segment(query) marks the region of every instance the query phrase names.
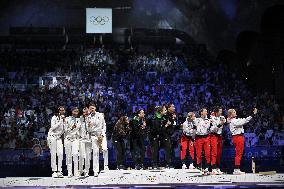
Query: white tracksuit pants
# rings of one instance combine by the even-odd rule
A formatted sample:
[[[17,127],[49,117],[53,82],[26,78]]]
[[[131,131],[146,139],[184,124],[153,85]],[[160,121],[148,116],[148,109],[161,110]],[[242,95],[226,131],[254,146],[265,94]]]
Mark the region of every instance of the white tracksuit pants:
[[[79,152],[80,150],[79,157],[79,169],[81,173],[83,171],[83,167],[85,164],[85,168],[84,171],[88,173],[89,173],[91,157],[92,145],[92,143],[87,141],[80,141],[80,148]]]
[[[73,175],[72,168],[72,159],[73,157],[74,167],[74,175],[77,176],[79,175],[79,165],[78,167],[79,159],[79,139],[71,140],[65,139],[64,141],[65,145],[65,149],[66,157],[67,167],[68,175]]]
[[[102,149],[104,161],[104,166],[105,168],[108,167],[108,152],[107,141],[106,137],[104,137],[102,143]]]
[[[49,145],[51,157],[51,167],[53,172],[62,172],[62,168],[63,154],[63,146],[62,139],[57,139],[56,137],[52,136],[48,136],[47,139]],[[56,159],[57,161],[56,156],[58,159],[58,165]]]
[[[92,143],[93,159],[93,171],[98,173],[99,171],[99,150],[100,146],[99,148],[98,137],[96,136],[92,136],[91,139]],[[102,147],[104,162],[104,167],[108,166],[108,158],[107,141],[105,136],[102,141]]]

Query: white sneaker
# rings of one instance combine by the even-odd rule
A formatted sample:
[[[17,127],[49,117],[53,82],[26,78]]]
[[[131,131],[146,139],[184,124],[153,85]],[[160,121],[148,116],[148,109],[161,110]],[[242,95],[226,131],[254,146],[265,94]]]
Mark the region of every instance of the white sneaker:
[[[203,170],[204,174],[205,175],[209,175],[210,174],[208,168],[207,168]]]
[[[81,177],[81,175],[78,171],[78,173],[75,173],[74,176],[77,177]]]
[[[73,174],[71,172],[69,175],[68,173],[68,178],[74,177],[73,176]]]
[[[58,174],[57,172],[58,178],[64,178],[63,173],[62,172],[58,172]]]
[[[242,175],[246,173],[239,170],[241,169],[234,169],[234,170],[233,174],[236,175]]]
[[[89,177],[89,173],[88,172],[84,172],[84,176],[87,177]]]
[[[182,169],[187,169],[187,168],[186,164],[183,164],[182,167]]]
[[[218,167],[217,170],[219,174],[220,175],[224,174]]]
[[[205,174],[204,170],[199,170],[200,174],[205,175]]]
[[[110,169],[108,168],[110,167],[106,166],[104,167],[104,171],[106,171]]]
[[[94,177],[98,177],[98,172],[94,172]]]
[[[211,175],[219,175],[219,173],[217,169],[212,169]]]
[[[188,168],[189,169],[195,169],[194,165],[193,164],[192,162]]]
[[[53,178],[58,178],[58,173],[57,172],[53,172],[52,175]]]
[[[204,174],[203,169],[199,167],[197,167],[197,171],[198,171],[202,174]]]

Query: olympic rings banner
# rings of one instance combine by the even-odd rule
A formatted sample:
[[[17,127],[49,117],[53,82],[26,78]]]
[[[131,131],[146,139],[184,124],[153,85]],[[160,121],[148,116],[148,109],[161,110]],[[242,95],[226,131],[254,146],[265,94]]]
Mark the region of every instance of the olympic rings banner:
[[[106,8],[86,8],[86,33],[112,33],[112,9]]]

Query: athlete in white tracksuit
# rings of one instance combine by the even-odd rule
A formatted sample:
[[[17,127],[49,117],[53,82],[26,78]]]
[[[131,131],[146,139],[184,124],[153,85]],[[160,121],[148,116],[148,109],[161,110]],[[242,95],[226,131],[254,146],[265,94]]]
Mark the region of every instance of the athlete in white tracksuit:
[[[196,118],[194,113],[193,112],[189,112],[186,120],[182,125],[181,145],[181,160],[183,164],[182,167],[182,169],[186,169],[187,168],[186,163],[186,153],[187,149],[189,150],[190,158],[190,164],[189,169],[194,169],[193,162],[195,158],[194,157],[194,143],[196,128],[194,122]]]
[[[207,109],[203,108],[200,112],[200,118],[196,118],[194,121],[194,123],[196,126],[195,146],[196,150],[196,159],[198,168],[201,168],[202,158],[202,151],[204,148],[206,162],[204,172],[205,174],[209,174],[208,169],[210,162],[210,138],[209,133],[210,125],[210,121],[207,117]]]
[[[211,115],[210,119],[211,123],[210,132],[210,136],[211,156],[211,164],[212,170],[211,174],[216,175],[223,174],[223,173],[220,169],[221,160],[222,150],[222,132],[224,124],[226,121],[225,117],[223,116],[222,115],[222,108],[217,106],[217,107],[214,108],[214,110]]]
[[[79,169],[81,174],[83,172],[85,177],[89,176],[90,163],[91,157],[92,145],[90,133],[88,131],[88,125],[90,124],[88,114],[89,116],[89,112],[88,108],[84,108],[83,110],[83,114],[80,118],[81,125],[80,132],[80,147],[79,152],[80,150],[79,165]],[[84,172],[83,169],[83,165],[85,165]]]
[[[108,163],[108,149],[107,144],[106,129],[106,124],[103,112],[102,114],[102,119],[103,117],[102,124],[102,128],[103,132],[102,137],[103,135],[102,145],[102,149],[104,161],[104,168],[105,172],[107,170],[109,170]]]
[[[89,105],[90,115],[89,114],[90,125],[88,126],[88,130],[91,135],[92,146],[93,154],[93,166],[94,176],[97,176],[99,172],[99,149],[101,148],[103,152],[104,164],[104,170],[108,169],[108,153],[106,135],[106,125],[103,113],[96,112],[96,108],[94,104]],[[100,141],[101,139],[102,143],[100,145]]]
[[[80,176],[78,163],[79,161],[79,139],[80,135],[79,131],[81,126],[80,118],[78,118],[78,114],[79,112],[78,108],[72,108],[72,116],[67,117],[67,127],[65,133],[65,137],[64,141],[65,145],[66,161],[67,163],[68,177],[72,177],[73,176],[72,171],[72,159],[73,157],[74,167],[74,174],[77,178],[78,177]]]
[[[64,115],[65,111],[64,107],[59,107],[58,109],[59,113],[58,115],[54,115],[51,120],[51,127],[49,130],[47,140],[49,145],[51,157],[51,167],[53,172],[52,177],[63,177],[62,171],[63,151],[63,145],[62,138],[61,138],[64,133],[66,126],[65,116]],[[58,158],[58,162],[57,164],[56,157]]]
[[[245,174],[245,172],[242,172],[240,169],[240,165],[243,154],[244,148],[245,139],[244,134],[244,130],[243,126],[249,122],[257,113],[258,109],[254,108],[252,115],[245,118],[237,118],[237,115],[236,110],[232,109],[229,109],[228,112],[228,121],[230,130],[232,134],[232,140],[235,147],[235,168],[233,174],[239,175],[241,174]]]

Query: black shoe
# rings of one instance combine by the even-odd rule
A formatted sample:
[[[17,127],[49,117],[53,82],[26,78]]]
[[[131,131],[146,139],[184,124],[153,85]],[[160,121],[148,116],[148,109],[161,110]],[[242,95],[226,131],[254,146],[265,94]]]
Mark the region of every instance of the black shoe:
[[[201,170],[202,170],[201,166],[200,165],[196,165],[196,169]]]
[[[153,170],[157,170],[159,168],[157,164],[153,164],[152,168]]]
[[[166,164],[165,169],[170,169],[170,165]]]
[[[139,164],[135,166],[135,170],[140,170],[141,168]]]
[[[125,166],[124,165],[120,165],[116,168],[119,170],[125,170]]]

